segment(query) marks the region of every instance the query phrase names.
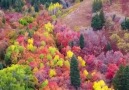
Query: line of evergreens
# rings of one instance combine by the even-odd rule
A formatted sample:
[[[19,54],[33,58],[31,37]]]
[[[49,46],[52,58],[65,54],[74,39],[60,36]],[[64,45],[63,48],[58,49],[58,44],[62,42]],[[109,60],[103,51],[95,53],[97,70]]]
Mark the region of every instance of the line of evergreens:
[[[9,9],[11,8],[16,9],[14,10],[20,12],[21,11],[23,6],[24,6],[25,2],[24,4],[23,0],[0,0],[0,7],[3,9]]]

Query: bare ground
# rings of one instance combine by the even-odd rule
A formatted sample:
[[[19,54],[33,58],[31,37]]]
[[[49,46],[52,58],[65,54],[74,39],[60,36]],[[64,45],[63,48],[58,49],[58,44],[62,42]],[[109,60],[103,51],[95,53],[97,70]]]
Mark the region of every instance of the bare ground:
[[[82,1],[78,7],[75,7],[78,9],[73,10],[71,13],[64,17],[61,21],[65,24],[67,25],[72,29],[76,30],[80,28],[90,26],[92,13],[92,0],[84,0],[83,3]]]

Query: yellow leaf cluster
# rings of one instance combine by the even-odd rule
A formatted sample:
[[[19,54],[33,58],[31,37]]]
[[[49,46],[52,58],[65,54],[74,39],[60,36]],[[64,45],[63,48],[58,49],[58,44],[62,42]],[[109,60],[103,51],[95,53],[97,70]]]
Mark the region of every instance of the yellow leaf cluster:
[[[73,56],[73,52],[69,50],[67,53],[67,57],[70,58]]]
[[[49,47],[49,52],[53,55],[55,55],[55,52],[58,50],[54,47]]]
[[[65,62],[64,60],[64,65],[69,68],[70,67],[70,63],[67,59]]]
[[[53,58],[54,63],[58,63],[57,62],[59,59],[59,55],[55,55],[54,60]]]
[[[84,70],[83,73],[86,77],[88,74],[89,74],[87,70]]]
[[[108,88],[108,87],[103,80],[101,80],[97,82],[97,81],[94,82],[93,87],[94,90],[111,90],[111,88]]]
[[[36,48],[33,44],[34,42],[33,38],[29,39],[28,40],[27,49],[33,52],[37,49]]]
[[[78,57],[79,62],[82,67],[86,66],[86,64],[85,60],[81,59],[83,58],[79,56]]]
[[[49,73],[49,77],[54,77],[56,75],[56,71],[54,69],[50,69]]]
[[[33,44],[34,41],[32,37],[31,39],[28,39],[28,44]]]
[[[49,21],[48,23],[44,25],[45,30],[50,33],[53,32],[54,27]]]
[[[57,61],[56,65],[62,67],[64,62],[64,61],[61,57],[61,59]]]
[[[52,2],[48,8],[48,11],[53,11],[55,9],[61,9],[63,6],[61,4],[57,3],[53,4]]]

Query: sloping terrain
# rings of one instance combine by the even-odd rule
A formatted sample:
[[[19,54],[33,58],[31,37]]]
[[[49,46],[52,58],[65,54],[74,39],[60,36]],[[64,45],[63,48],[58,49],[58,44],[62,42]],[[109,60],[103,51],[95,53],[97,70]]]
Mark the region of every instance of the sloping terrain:
[[[85,1],[81,2],[77,9],[73,11],[65,17],[63,18],[62,22],[69,26],[71,28],[76,30],[77,28],[86,27],[90,25],[92,13],[92,7],[91,9],[92,5],[92,1],[88,0],[83,0]]]

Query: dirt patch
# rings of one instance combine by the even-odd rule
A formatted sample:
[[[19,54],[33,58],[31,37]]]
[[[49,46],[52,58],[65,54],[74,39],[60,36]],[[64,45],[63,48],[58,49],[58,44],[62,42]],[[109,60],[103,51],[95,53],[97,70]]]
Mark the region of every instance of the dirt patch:
[[[72,29],[76,30],[82,27],[86,27],[90,25],[91,21],[92,11],[92,1],[90,0],[84,0],[84,1],[80,3],[80,5],[76,8],[78,9],[76,9],[62,19],[61,21],[67,25]]]

